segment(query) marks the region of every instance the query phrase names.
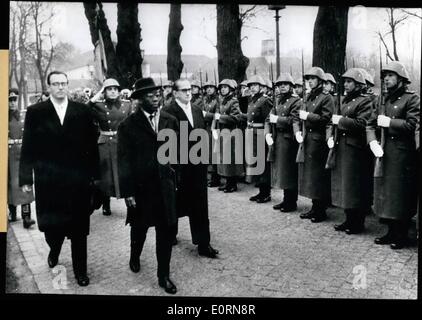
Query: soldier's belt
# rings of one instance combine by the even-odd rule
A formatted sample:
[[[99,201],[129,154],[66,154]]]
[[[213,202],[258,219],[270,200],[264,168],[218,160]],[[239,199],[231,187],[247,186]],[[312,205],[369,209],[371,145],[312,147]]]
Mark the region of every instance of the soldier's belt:
[[[22,139],[8,139],[8,144],[11,145],[18,144],[22,144]]]
[[[117,133],[117,131],[100,131],[101,136],[102,135],[109,136],[115,136]]]
[[[264,124],[262,123],[256,123],[248,122],[247,124],[248,128],[264,128]]]

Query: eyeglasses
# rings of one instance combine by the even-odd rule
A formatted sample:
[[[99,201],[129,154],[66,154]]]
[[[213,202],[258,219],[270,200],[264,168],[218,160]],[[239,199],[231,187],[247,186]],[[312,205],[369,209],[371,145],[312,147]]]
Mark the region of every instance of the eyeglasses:
[[[53,82],[55,83],[51,83],[51,86],[57,87],[61,86],[64,87],[65,87],[69,84],[66,82]]]
[[[191,92],[191,88],[186,88],[188,89],[181,89],[177,90],[180,91],[184,93],[186,93]]]

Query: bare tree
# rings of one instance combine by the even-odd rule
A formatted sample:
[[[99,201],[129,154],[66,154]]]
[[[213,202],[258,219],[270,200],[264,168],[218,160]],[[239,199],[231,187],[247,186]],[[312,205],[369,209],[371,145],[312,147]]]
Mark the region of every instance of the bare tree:
[[[170,11],[170,16],[167,43],[167,67],[168,79],[174,81],[180,78],[180,74],[182,73],[184,64],[181,59],[182,48],[180,44],[180,36],[183,29],[183,26],[181,22],[181,4],[171,4]]]

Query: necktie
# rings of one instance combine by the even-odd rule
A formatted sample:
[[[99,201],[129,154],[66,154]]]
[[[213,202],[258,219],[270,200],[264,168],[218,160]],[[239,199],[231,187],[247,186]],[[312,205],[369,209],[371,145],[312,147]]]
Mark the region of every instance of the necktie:
[[[150,120],[150,122],[154,131],[156,132],[155,117],[155,112],[154,114],[150,114],[149,118]]]

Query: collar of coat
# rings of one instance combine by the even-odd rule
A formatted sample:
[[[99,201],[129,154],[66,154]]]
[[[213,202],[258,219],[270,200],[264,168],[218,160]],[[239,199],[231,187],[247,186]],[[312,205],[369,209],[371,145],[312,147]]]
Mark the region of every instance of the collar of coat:
[[[233,93],[230,93],[224,97],[223,98],[222,104],[224,104],[224,105],[233,98]]]
[[[406,87],[402,85],[402,86],[399,87],[392,90],[388,92],[386,97],[386,101],[389,100],[392,102],[396,101],[397,99],[403,95],[406,91]]]
[[[260,92],[258,93],[252,97],[252,102],[254,103],[260,98],[263,96],[263,92]]]
[[[113,106],[117,108],[118,110],[121,106],[121,100],[118,98],[113,100],[107,99],[106,98],[104,102],[106,106],[106,107],[111,109]]]
[[[205,101],[208,103],[212,102],[212,101],[217,99],[217,95],[215,93],[211,95],[206,95],[205,97]]]
[[[314,101],[317,96],[323,93],[323,88],[322,84],[317,87],[311,90],[311,92],[310,92],[307,100]]]
[[[19,110],[9,110],[9,120],[13,119],[12,118],[12,117],[19,121],[20,119],[20,114]]]
[[[360,90],[355,90],[351,92],[346,95],[343,101],[343,103],[347,103],[358,97],[362,94],[362,91]]]
[[[279,95],[280,99],[280,101],[279,99],[280,104],[284,104],[287,100],[288,98],[289,100],[292,96],[292,93],[294,92],[290,91],[284,94],[281,94]]]

